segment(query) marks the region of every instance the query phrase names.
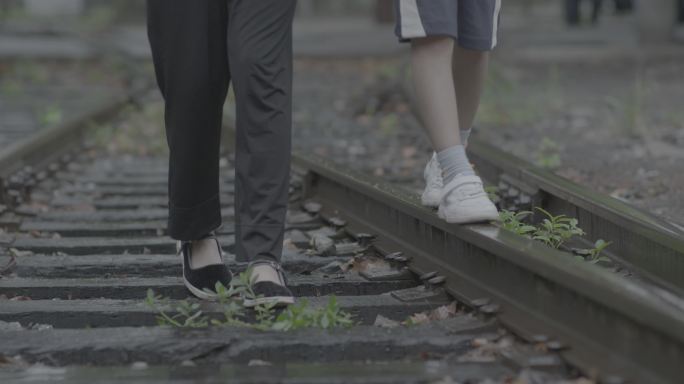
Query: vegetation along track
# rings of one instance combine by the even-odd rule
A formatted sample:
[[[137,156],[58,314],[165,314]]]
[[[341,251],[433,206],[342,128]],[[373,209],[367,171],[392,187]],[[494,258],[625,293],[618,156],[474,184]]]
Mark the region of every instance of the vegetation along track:
[[[631,279],[492,225],[452,226],[441,221],[412,194],[307,154],[296,154],[284,260],[295,295],[308,300],[312,309],[329,307],[328,294],[337,295],[337,309],[352,314],[358,324],[352,328],[324,330],[309,327],[293,331],[265,331],[243,326],[211,326],[206,329],[177,330],[172,327],[155,327],[160,309],[145,302],[148,289],[169,299],[164,308],[171,313],[193,303],[182,284],[173,241],[164,235],[166,211],[166,159],[108,155],[94,148],[65,158],[23,195],[28,198],[2,215],[2,224],[11,231],[2,238],[8,253],[0,258],[4,276],[0,281],[0,321],[0,351],[4,364],[20,366],[39,362],[54,366],[73,366],[55,378],[63,380],[119,375],[134,378],[184,378],[190,372],[200,376],[229,375],[248,381],[307,380],[311,382],[428,382],[450,377],[455,381],[508,380],[515,378],[548,381],[577,378],[576,365],[584,375],[617,381],[619,377],[636,382],[678,382],[684,353],[684,310],[677,296],[646,279]],[[232,269],[243,270],[245,261],[233,259],[232,197],[233,181],[229,156],[223,158],[221,178],[224,225],[218,233]],[[203,303],[203,314],[219,321],[226,313],[220,303]],[[29,369],[0,372],[0,379],[30,378]],[[514,197],[519,205],[530,204],[538,196],[533,191],[524,198]],[[84,365],[113,366],[117,368],[77,368]],[[515,184],[514,179],[502,177],[504,183]],[[208,367],[228,363],[218,371]],[[249,315],[244,321],[260,323]],[[244,364],[261,367],[244,370]]]

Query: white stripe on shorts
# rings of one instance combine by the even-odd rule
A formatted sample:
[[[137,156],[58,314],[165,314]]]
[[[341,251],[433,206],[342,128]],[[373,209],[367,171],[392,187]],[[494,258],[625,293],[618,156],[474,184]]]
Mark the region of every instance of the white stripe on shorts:
[[[492,43],[491,48],[493,49],[497,44],[497,43],[498,21],[501,4],[501,0],[496,0],[494,13],[493,14],[493,24],[492,39]]]
[[[416,0],[400,0],[401,33],[401,36],[405,38],[420,37],[425,37],[426,33],[421,20]]]

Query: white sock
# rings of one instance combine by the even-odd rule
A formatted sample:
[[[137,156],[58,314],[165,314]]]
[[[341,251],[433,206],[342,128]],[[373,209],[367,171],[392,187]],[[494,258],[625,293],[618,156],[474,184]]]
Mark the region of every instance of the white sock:
[[[461,142],[464,147],[467,147],[469,137],[472,131],[472,128],[471,128],[467,130],[461,130],[459,131]],[[437,157],[437,152],[433,152],[433,156]]]
[[[448,184],[451,181],[459,174],[470,175],[476,175],[468,159],[463,145],[456,145],[437,152],[437,158],[443,175],[444,185]]]

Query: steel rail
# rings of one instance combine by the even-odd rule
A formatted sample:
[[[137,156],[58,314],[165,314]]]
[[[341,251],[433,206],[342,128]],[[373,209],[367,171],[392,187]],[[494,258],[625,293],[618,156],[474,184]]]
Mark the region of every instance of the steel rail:
[[[310,155],[296,154],[293,160],[295,167],[306,171],[304,194],[322,203],[324,207],[348,221],[350,230],[378,234],[376,247],[385,252],[401,251],[412,258],[408,266],[418,274],[435,271],[446,276],[446,291],[473,308],[489,303],[487,312],[498,312],[498,318],[508,327],[532,341],[544,338],[558,341],[552,345],[561,348],[568,346],[563,352],[564,357],[588,373],[596,373],[601,377],[620,377],[637,382],[664,383],[680,382],[684,374],[684,307],[665,300],[642,283],[624,278],[591,264],[575,260],[563,253],[491,225],[452,226],[437,218],[433,211],[421,206],[416,196],[401,189],[346,169],[324,159]]]
[[[469,144],[469,154],[478,171],[484,179],[495,183],[505,174],[540,192],[540,206],[555,215],[562,214],[577,218],[581,227],[592,242],[601,239],[612,242],[609,248],[611,255],[637,273],[680,294],[684,291],[684,233],[678,228],[657,217],[618,200],[593,191],[588,188],[561,177],[475,138]]]
[[[478,173],[488,182],[497,183],[502,175],[507,175],[540,192],[540,206],[555,215],[562,214],[577,218],[580,226],[586,233],[586,238],[595,241],[599,239],[610,241],[609,254],[634,272],[682,296],[684,295],[684,232],[679,228],[647,212],[636,208],[616,199],[604,195],[564,178],[486,143],[476,137],[469,139],[468,151],[470,160],[475,164]],[[408,73],[409,65],[405,61],[402,66],[400,86],[415,115],[420,120]]]
[[[16,142],[0,150],[0,181],[27,166],[39,169],[52,162],[67,152],[75,148],[80,142],[84,134],[93,123],[105,121],[113,116],[122,108],[141,96],[150,89],[150,86],[141,86],[116,97],[81,114],[49,128],[44,129],[22,140]]]

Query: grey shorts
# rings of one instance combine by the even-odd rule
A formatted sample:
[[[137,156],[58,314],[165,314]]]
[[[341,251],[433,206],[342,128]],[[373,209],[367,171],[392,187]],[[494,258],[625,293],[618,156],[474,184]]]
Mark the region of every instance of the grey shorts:
[[[396,23],[395,32],[400,41],[408,41],[414,38],[421,38],[429,36],[448,36],[456,39],[462,48],[485,51],[493,49],[497,43],[497,33],[501,0],[395,0]]]

